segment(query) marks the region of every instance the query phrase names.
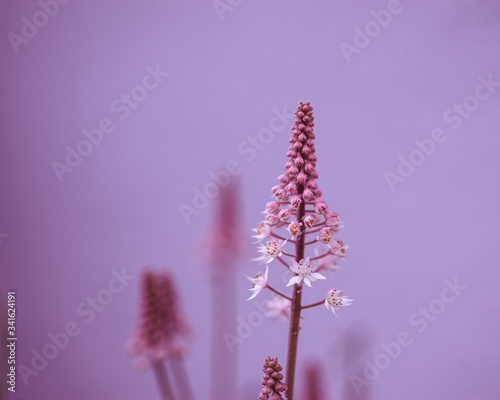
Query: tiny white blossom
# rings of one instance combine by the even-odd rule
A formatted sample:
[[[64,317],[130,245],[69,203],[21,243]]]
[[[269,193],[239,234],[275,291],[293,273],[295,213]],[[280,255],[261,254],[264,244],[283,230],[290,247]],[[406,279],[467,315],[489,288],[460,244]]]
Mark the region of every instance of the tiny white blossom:
[[[268,263],[272,261],[277,257],[282,256],[282,247],[286,244],[286,240],[279,243],[274,239],[270,239],[272,240],[267,241],[265,245],[261,244],[258,252],[263,255],[253,260],[256,261],[264,261]]]
[[[349,246],[344,244],[341,240],[335,239],[333,241],[332,239],[328,245],[331,249],[331,253],[336,256],[341,257],[345,257],[346,255],[346,251]]]
[[[340,311],[343,307],[351,305],[353,300],[348,298],[348,297],[343,295],[345,291],[334,288],[327,293],[325,301],[325,307],[330,310],[338,317],[335,311]]]
[[[303,281],[307,286],[311,287],[311,283],[319,279],[326,279],[324,276],[318,273],[314,272],[314,263],[310,265],[310,259],[309,258],[305,259],[301,259],[298,264],[295,260],[292,261],[292,265],[288,267],[293,273],[298,274],[291,278],[287,286],[290,286],[294,284],[299,284]]]
[[[258,272],[255,277],[256,278],[252,278],[246,275],[247,279],[251,282],[252,282],[252,286],[253,287],[248,290],[252,292],[252,295],[246,300],[250,300],[256,297],[261,290],[266,287],[267,287],[268,271],[268,266],[266,266],[266,271],[264,276],[263,277],[261,272]]]
[[[287,229],[293,239],[295,239],[300,233],[300,227],[303,225],[294,219],[293,221],[291,221]]]
[[[325,244],[329,244],[331,242],[332,236],[331,238],[330,228],[328,227],[322,227],[316,239],[321,242]]]
[[[273,299],[266,302],[266,308],[268,309],[268,313],[266,313],[266,317],[270,317],[274,320],[278,320],[281,317],[288,319],[290,318],[290,310],[291,302],[288,300],[276,295]]]
[[[251,230],[257,233],[257,235],[253,235],[252,237],[256,238],[258,243],[259,242],[265,239],[270,236],[271,230],[270,226],[263,222],[259,222],[257,225],[257,228]]]

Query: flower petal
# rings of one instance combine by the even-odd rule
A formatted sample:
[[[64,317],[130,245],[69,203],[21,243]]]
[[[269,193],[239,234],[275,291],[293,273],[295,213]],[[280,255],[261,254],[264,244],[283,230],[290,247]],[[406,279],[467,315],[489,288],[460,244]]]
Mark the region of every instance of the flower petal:
[[[289,266],[290,271],[291,271],[297,274],[300,273],[300,269],[295,266],[296,265],[290,265],[292,266]],[[295,261],[293,262],[296,264]]]
[[[247,299],[247,301],[252,299],[256,297],[260,291],[260,289],[256,290],[255,290],[253,294]],[[252,290],[251,288],[250,290]]]
[[[299,275],[292,277],[287,285],[287,287],[292,285],[294,284],[298,284],[302,281],[302,277]]]

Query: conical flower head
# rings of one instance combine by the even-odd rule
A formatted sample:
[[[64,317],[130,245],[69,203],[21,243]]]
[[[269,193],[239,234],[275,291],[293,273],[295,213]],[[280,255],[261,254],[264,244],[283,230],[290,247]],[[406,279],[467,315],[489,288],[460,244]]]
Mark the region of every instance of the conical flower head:
[[[227,273],[228,269],[234,268],[236,261],[241,253],[242,245],[240,230],[240,210],[241,206],[240,201],[240,190],[239,183],[234,177],[233,180],[226,185],[220,188],[220,192],[215,202],[215,212],[209,227],[203,234],[200,243],[201,251],[199,255],[203,264],[207,264],[211,278],[216,278]]]
[[[267,356],[264,363],[262,368],[263,372],[262,387],[261,391],[259,395],[259,400],[284,400],[284,396],[282,393],[286,391],[287,387],[286,383],[282,382],[283,378],[283,374],[281,374],[282,366],[278,362],[277,357],[270,358],[272,357]]]
[[[130,352],[136,355],[141,355],[152,361],[165,359],[172,355],[181,353],[182,349],[179,339],[190,331],[179,310],[177,294],[173,280],[169,271],[157,272],[147,269],[142,273],[140,313],[136,331],[129,345]]]
[[[317,158],[315,154],[315,149],[314,142],[315,136],[313,131],[314,125],[313,109],[309,102],[299,102],[297,110],[295,113],[294,122],[290,139],[290,145],[287,154],[289,159],[285,166],[286,173],[280,176],[278,180],[281,185],[274,187],[274,193],[279,192],[280,197],[288,199],[289,196],[294,196],[292,204],[298,205],[302,200],[311,201],[321,197],[321,192],[316,183],[318,176],[316,169],[316,164]]]
[[[313,107],[307,102],[298,102],[298,107],[295,113],[294,123],[289,141],[290,145],[287,154],[288,160],[285,165],[286,173],[278,177],[278,184],[271,189],[277,201],[272,203],[278,206],[271,208],[266,208],[266,223],[279,228],[284,225],[288,225],[288,229],[293,240],[305,230],[313,230],[319,226],[325,224],[328,214],[328,205],[322,198],[322,192],[316,181],[319,175],[316,169],[317,158],[315,152],[315,143]],[[293,218],[298,215],[300,209],[304,210],[301,221]],[[329,223],[338,225],[341,221],[334,221],[330,218]],[[332,228],[332,233],[338,230]]]

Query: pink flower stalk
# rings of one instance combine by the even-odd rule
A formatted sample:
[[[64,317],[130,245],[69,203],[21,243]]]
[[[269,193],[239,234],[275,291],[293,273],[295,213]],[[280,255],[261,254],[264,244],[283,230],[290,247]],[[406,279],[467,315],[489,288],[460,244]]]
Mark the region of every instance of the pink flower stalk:
[[[172,277],[168,271],[155,272],[150,269],[145,269],[142,275],[141,299],[140,314],[137,328],[129,344],[129,351],[134,355],[139,356],[141,365],[149,364],[153,367],[163,399],[173,400],[172,392],[165,367],[165,361],[176,358],[180,360],[184,349],[181,343],[182,339],[186,337],[190,330],[179,310],[177,293]],[[182,393],[186,392],[187,388],[181,388]]]
[[[304,374],[304,378],[303,393],[301,400],[326,400],[326,397],[324,393],[323,386],[322,370],[318,362],[309,362],[306,367]]]
[[[258,224],[255,237],[261,242],[259,252],[262,256],[256,259],[269,264],[276,260],[294,273],[287,286],[292,286],[293,292],[291,297],[287,296],[269,285],[266,274],[265,284],[261,281],[252,289],[259,292],[263,289],[268,289],[291,302],[290,322],[286,369],[287,399],[293,400],[294,382],[301,310],[325,304],[325,298],[315,303],[304,306],[301,304],[303,284],[313,288],[317,280],[327,279],[318,272],[324,269],[337,270],[337,260],[345,257],[347,246],[341,241],[333,237],[340,229],[341,223],[337,213],[330,210],[316,181],[319,175],[316,169],[315,139],[313,109],[309,102],[299,102],[295,116],[287,155],[289,159],[285,165],[285,173],[278,177],[278,184],[271,189],[275,199],[267,204],[264,213],[266,218]],[[350,303],[350,299],[326,297],[328,307],[334,311]]]
[[[259,395],[259,400],[283,400],[285,399],[282,393],[286,390],[287,386],[285,382],[282,382],[283,376],[280,372],[282,368],[278,361],[277,357],[273,357],[272,359],[268,356],[267,356],[264,363],[262,368],[263,372],[262,387],[261,391]]]
[[[216,211],[209,229],[204,235],[203,239],[210,270],[211,277],[215,277],[226,274],[228,268],[232,268],[241,251],[239,203],[239,187],[237,181],[232,181],[226,186],[221,188],[216,204]]]
[[[176,289],[171,275],[168,271],[156,272],[148,268],[142,273],[140,314],[137,328],[128,348],[132,354],[144,356],[151,361],[163,361],[172,356],[180,356],[184,350],[180,340],[186,337],[190,330],[179,309]]]
[[[211,340],[210,349],[211,353],[210,360],[211,385],[209,398],[214,400],[226,397],[231,398],[237,398],[237,351],[229,351],[226,343],[223,339],[228,332],[234,332],[237,328],[237,272],[238,260],[241,250],[240,219],[239,185],[233,176],[227,185],[221,188],[216,201],[213,221],[203,238],[208,253],[206,259],[207,268],[210,278],[211,293],[210,304],[211,315],[209,328]],[[257,239],[262,240],[266,238],[266,225],[257,230]],[[252,294],[256,296],[263,281],[256,277]]]

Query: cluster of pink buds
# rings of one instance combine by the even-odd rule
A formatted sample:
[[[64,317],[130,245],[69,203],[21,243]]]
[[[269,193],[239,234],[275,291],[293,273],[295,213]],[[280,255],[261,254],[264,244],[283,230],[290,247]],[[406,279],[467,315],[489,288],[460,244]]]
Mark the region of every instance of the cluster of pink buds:
[[[270,268],[267,265],[265,275],[260,272],[254,278],[246,277],[252,282],[251,299],[264,289],[271,291],[282,298],[281,302],[272,301],[269,314],[274,317],[284,316],[289,319],[289,329],[287,351],[286,380],[287,384],[286,394],[287,400],[293,400],[298,343],[302,310],[318,306],[323,304],[334,313],[351,304],[352,300],[346,297],[343,290],[332,289],[319,301],[306,305],[302,305],[302,293],[305,286],[312,287],[316,281],[328,279],[320,273],[326,270],[334,271],[338,269],[337,262],[346,256],[347,245],[334,237],[342,225],[338,214],[329,208],[316,181],[319,175],[316,169],[315,139],[313,109],[309,102],[299,102],[295,116],[287,154],[288,160],[285,165],[285,173],[278,177],[279,184],[271,188],[274,199],[266,204],[264,220],[258,223],[254,236],[260,244],[258,260],[269,264],[274,261],[281,263],[293,274],[287,285],[293,287],[291,296],[285,294],[270,285],[268,278]],[[264,379],[260,399],[281,399],[280,390],[274,390],[275,380],[271,375],[272,367],[265,366],[270,371]]]
[[[285,382],[282,382],[283,374],[281,374],[282,368],[278,361],[277,357],[273,357],[272,359],[268,356],[267,356],[264,363],[262,368],[263,372],[262,387],[261,391],[259,395],[259,400],[284,400],[283,392],[288,388]]]
[[[334,236],[340,229],[342,225],[338,214],[329,208],[316,181],[319,175],[316,169],[315,139],[313,109],[309,102],[299,102],[295,116],[287,155],[289,159],[285,165],[286,172],[278,177],[279,184],[271,188],[275,198],[266,204],[264,220],[258,223],[254,237],[260,245],[258,252],[262,255],[254,260],[268,263],[277,260],[286,266],[294,275],[290,280],[288,286],[305,284],[309,286],[318,279],[327,279],[319,272],[323,270],[338,270],[337,262],[346,256],[348,246]],[[252,292],[254,297],[264,288],[270,288],[266,275],[258,274],[255,279],[249,279],[253,282]],[[352,301],[342,295],[343,299],[332,303],[330,297],[325,298],[334,312]],[[297,247],[302,247],[302,256],[298,258]],[[285,251],[287,246],[296,248],[289,252]],[[308,255],[304,254],[310,249],[317,250]]]
[[[168,271],[156,272],[150,269],[145,269],[142,274],[140,313],[136,330],[128,346],[130,352],[134,355],[142,356],[141,363],[146,365],[149,361],[154,362],[167,359],[171,356],[179,356],[183,350],[180,339],[189,333],[190,329],[179,311],[177,292],[172,277]]]

